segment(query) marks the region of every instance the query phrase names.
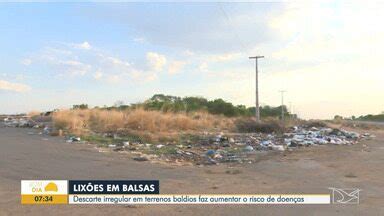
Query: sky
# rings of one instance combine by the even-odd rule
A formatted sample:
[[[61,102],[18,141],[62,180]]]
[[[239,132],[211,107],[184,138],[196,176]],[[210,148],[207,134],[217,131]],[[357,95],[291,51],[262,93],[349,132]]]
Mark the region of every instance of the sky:
[[[59,108],[68,108],[75,104],[86,103],[92,106],[112,105],[119,100],[127,104],[141,102],[157,93],[181,96],[202,96],[209,99],[222,98],[236,104],[255,105],[255,64],[248,56],[262,55],[266,57],[259,61],[259,88],[261,105],[277,106],[281,104],[280,90],[285,90],[284,101],[290,111],[305,119],[326,119],[338,114],[346,117],[381,113],[384,109],[384,74],[382,63],[384,52],[384,3],[374,2],[266,2],[244,3],[51,3],[0,3],[0,113],[18,113],[36,110],[44,111]]]

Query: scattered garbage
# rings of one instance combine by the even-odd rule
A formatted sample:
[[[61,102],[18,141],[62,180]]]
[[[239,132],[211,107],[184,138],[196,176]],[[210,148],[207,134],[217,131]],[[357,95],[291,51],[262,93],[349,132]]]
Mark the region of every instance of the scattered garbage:
[[[271,146],[272,150],[281,151],[285,151],[285,147],[282,145],[273,145]]]
[[[248,145],[249,146],[244,147],[244,151],[249,152],[255,151],[254,150],[254,148],[253,147]]]
[[[52,132],[52,128],[50,128],[46,126],[46,128],[45,126],[42,133],[45,135],[50,135]]]
[[[230,162],[243,163],[253,163],[258,160],[255,154],[269,151],[282,152],[303,147],[321,145],[352,145],[356,143],[361,139],[367,139],[373,137],[367,133],[361,134],[341,129],[336,129],[325,127],[321,125],[309,126],[295,126],[289,129],[284,133],[277,134],[273,133],[268,134],[262,133],[244,133],[226,134],[222,133],[216,134],[206,132],[198,135],[194,141],[187,140],[185,143],[172,145],[164,144],[158,144],[154,145],[148,144],[142,144],[133,142],[124,144],[124,146],[130,146],[124,150],[139,152],[151,152],[159,156],[155,160],[161,160],[169,162],[173,161],[178,162],[182,161],[189,162],[196,164],[211,165]],[[134,159],[136,160],[154,160],[149,158],[144,159]]]
[[[359,134],[355,132],[327,127],[324,124],[314,123],[312,124],[300,125],[292,127],[284,132],[274,133],[214,133],[204,132],[200,134],[195,134],[193,139],[188,137],[185,141],[179,143],[175,142],[168,142],[160,144],[145,143],[138,141],[122,141],[124,137],[118,135],[113,133],[105,133],[100,135],[106,138],[111,138],[117,141],[104,146],[110,148],[105,151],[130,152],[141,155],[132,158],[133,160],[140,161],[148,161],[159,160],[168,162],[183,163],[188,163],[200,165],[212,165],[222,163],[246,163],[251,164],[257,162],[257,154],[264,154],[270,151],[283,152],[288,150],[292,151],[297,148],[321,145],[353,145],[362,139],[371,139],[376,136],[366,133]],[[42,128],[41,132],[28,131],[29,135],[37,134],[52,135],[53,131],[52,127],[39,125],[24,117],[10,118],[4,118],[4,125],[8,127],[19,127]],[[83,142],[80,137],[74,136],[68,136],[65,142],[74,143]],[[58,131],[59,136],[64,132]]]
[[[120,146],[116,146],[118,147],[114,147],[113,150],[113,151],[117,152],[122,151],[124,151],[124,147]]]
[[[141,156],[139,157],[134,157],[133,160],[141,162],[150,160],[146,157]]]
[[[81,141],[81,138],[79,137],[72,136],[68,137],[69,138],[65,141],[68,143],[79,142]]]
[[[289,147],[294,147],[316,145],[334,144],[337,145],[348,145],[355,144],[361,136],[357,133],[339,129],[335,129],[324,127],[320,128],[314,127],[309,128],[301,127],[295,127],[292,132],[284,134],[284,143]]]
[[[213,150],[209,150],[206,152],[206,156],[211,157],[213,157],[215,155],[215,151]]]
[[[5,127],[33,127],[34,125],[32,121],[26,117],[24,116],[20,116],[22,117],[16,117],[14,118],[10,117],[4,118],[3,122]]]

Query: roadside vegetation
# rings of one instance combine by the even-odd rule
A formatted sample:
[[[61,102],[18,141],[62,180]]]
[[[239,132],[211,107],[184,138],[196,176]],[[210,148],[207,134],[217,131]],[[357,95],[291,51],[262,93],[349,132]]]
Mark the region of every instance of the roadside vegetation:
[[[353,116],[349,118],[338,115],[337,114],[334,118],[334,121],[350,120],[357,121],[365,121],[380,122],[384,122],[384,110],[382,113],[374,115],[375,114],[362,115],[358,117]]]
[[[358,117],[356,120],[367,121],[371,121],[384,122],[384,112],[380,113],[382,114],[374,115],[371,114],[367,115]]]
[[[285,131],[278,118],[281,113],[281,107],[274,107],[266,106],[261,108],[261,115],[264,120],[262,123],[257,123],[253,117],[255,107],[248,108],[242,105],[236,106],[221,99],[209,100],[199,97],[187,97],[183,98],[159,94],[142,103],[126,105],[120,102],[111,107],[101,107],[89,108],[87,104],[74,105],[72,109],[56,111],[52,116],[53,122],[55,129],[64,131],[69,134],[80,136],[89,141],[106,143],[113,142],[108,140],[108,134],[112,134],[115,136],[125,140],[133,140],[143,142],[149,141],[154,142],[174,141],[181,142],[184,136],[192,134],[226,132],[263,132],[268,133],[275,132],[279,133]],[[287,111],[285,116],[291,117]]]
[[[180,132],[191,133],[201,131],[212,131],[232,130],[234,124],[233,119],[222,116],[217,116],[202,112],[186,113],[165,113],[160,111],[146,110],[141,108],[124,110],[123,111],[115,110],[106,110],[94,108],[95,109],[81,109],[63,110],[53,113],[53,119],[55,128],[64,130],[76,135],[87,135],[95,133],[112,133],[121,136],[138,136],[150,140],[157,140],[164,137],[174,138]]]
[[[167,113],[171,112],[172,113],[191,113],[199,111],[200,112],[206,112],[213,115],[222,115],[228,117],[250,117],[254,116],[255,111],[255,107],[247,107],[243,105],[235,105],[222,99],[209,100],[205,98],[201,97],[186,97],[182,98],[180,97],[161,94],[156,94],[149,99],[141,103],[126,105],[121,102],[116,102],[115,106],[107,107],[103,107],[99,109],[108,110],[125,110],[130,109],[141,108],[145,110],[154,110],[163,112]],[[260,113],[261,117],[270,117],[279,118],[281,114],[282,106],[275,107],[267,106],[260,107]],[[74,105],[73,108],[76,109],[88,109],[88,104],[81,104],[79,105]],[[286,117],[291,115],[290,114],[285,106],[283,108]]]
[[[362,115],[358,117],[353,116],[349,118],[340,116],[341,115],[336,115],[332,121],[329,122],[333,122],[332,123],[341,125],[345,127],[359,128],[367,130],[372,130],[383,129],[384,127],[383,122],[384,124],[384,112],[380,113],[382,114],[372,115],[374,114]]]

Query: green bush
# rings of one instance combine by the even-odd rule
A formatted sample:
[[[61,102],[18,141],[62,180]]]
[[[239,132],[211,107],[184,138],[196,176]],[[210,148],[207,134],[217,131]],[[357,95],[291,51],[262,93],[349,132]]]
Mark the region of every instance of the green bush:
[[[142,106],[146,110],[154,110],[166,112],[185,112],[206,111],[212,114],[219,115],[223,115],[229,117],[247,116],[247,117],[255,115],[255,107],[247,107],[243,105],[238,105],[236,106],[231,103],[221,99],[208,100],[202,97],[185,97],[183,98],[175,96],[160,94],[154,94],[151,98],[147,100],[143,103],[131,104],[130,106],[121,104],[119,106],[105,107],[101,109],[108,109],[106,110],[117,109],[122,110],[131,109],[135,109]],[[259,108],[261,117],[281,117],[281,106],[275,107],[267,106],[263,106]],[[79,105],[73,105],[74,109],[83,109],[89,105],[84,104]],[[283,109],[286,116],[291,116],[284,105]]]
[[[257,132],[264,133],[271,133],[275,132],[276,133],[280,133],[284,131],[284,127],[282,127],[279,123],[274,121],[266,122],[262,122],[258,123],[253,119],[240,119],[235,122],[238,132],[243,133],[253,133]]]

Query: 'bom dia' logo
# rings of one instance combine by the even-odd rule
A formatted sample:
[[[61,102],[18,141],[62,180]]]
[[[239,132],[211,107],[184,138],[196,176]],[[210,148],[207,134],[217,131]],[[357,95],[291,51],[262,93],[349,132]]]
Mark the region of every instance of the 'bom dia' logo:
[[[56,192],[58,191],[58,187],[54,182],[50,182],[44,187],[44,191],[43,189],[43,185],[42,182],[39,182],[37,183],[29,185],[32,187],[32,192],[36,193],[47,192]]]

